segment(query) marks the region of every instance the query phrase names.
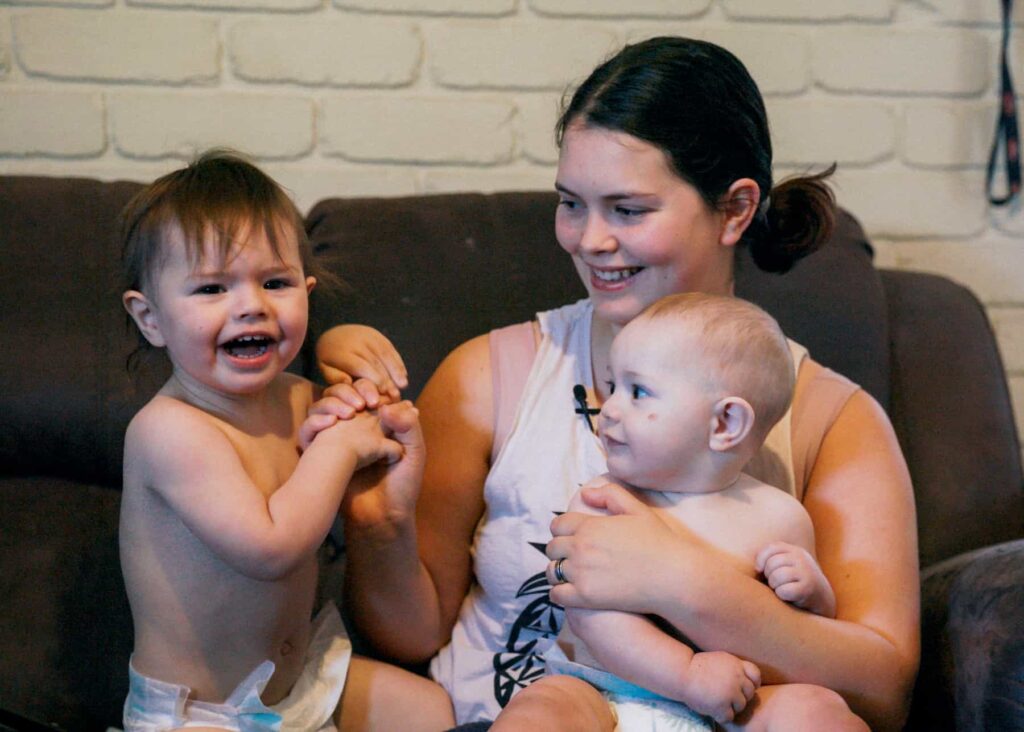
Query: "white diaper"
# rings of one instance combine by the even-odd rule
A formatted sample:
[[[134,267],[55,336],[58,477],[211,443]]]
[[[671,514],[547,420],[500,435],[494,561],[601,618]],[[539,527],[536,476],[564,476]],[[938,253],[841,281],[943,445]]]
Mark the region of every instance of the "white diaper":
[[[683,703],[663,697],[625,680],[609,672],[560,658],[547,658],[547,669],[549,673],[572,675],[586,681],[600,690],[609,703],[616,718],[615,732],[712,732],[715,728],[713,722],[708,718],[698,714]]]
[[[212,703],[190,700],[188,687],[147,677],[139,673],[129,664],[130,689],[124,708],[124,732],[162,732],[178,728],[211,726],[238,732],[336,732],[333,717],[343,690],[352,654],[352,648],[337,608],[329,603],[322,609],[313,623],[312,638],[306,653],[304,668],[288,696],[278,704],[268,708],[259,696],[273,674],[275,666],[270,660],[260,663],[223,703]]]

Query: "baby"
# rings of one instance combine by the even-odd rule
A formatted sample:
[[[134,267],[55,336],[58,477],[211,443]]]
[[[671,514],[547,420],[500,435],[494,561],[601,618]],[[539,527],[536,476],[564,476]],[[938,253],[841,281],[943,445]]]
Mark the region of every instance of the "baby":
[[[793,496],[741,472],[790,405],[796,377],[788,343],[773,319],[756,306],[736,298],[690,293],[664,297],[624,327],[614,340],[611,351],[611,395],[603,405],[598,420],[600,438],[606,452],[608,472],[587,485],[617,482],[654,509],[666,523],[719,549],[745,573],[763,577],[780,599],[822,616],[835,616],[835,595],[815,559],[813,526],[807,513]],[[549,671],[579,676],[601,690],[611,703],[618,729],[704,730],[713,727],[706,717],[727,724],[743,711],[761,683],[758,667],[729,653],[695,651],[652,619],[627,612],[569,609],[559,643],[568,661],[548,660]],[[792,706],[805,704],[820,687],[777,687],[771,711],[752,709],[750,729],[788,729],[786,694],[791,692]],[[544,680],[522,691],[498,718],[493,729],[516,729],[522,719],[538,719],[530,698],[543,688]],[[836,695],[820,688],[825,703],[820,729],[866,729]],[[558,559],[548,571],[553,583],[571,581],[571,568]],[[595,512],[575,493],[568,511]],[[574,685],[581,693],[596,694],[594,687]]]
[[[125,732],[167,730],[189,727],[254,731],[359,728],[443,729],[452,719],[446,694],[430,681],[385,664],[354,657],[337,609],[329,603],[313,618],[318,566],[315,554],[331,527],[353,472],[373,463],[400,461],[405,447],[421,442],[416,409],[407,401],[367,411],[358,385],[346,392],[352,418],[320,417],[304,426],[308,406],[319,396],[313,383],[285,372],[306,337],[312,260],[299,213],[282,189],[256,167],[231,153],[215,151],[145,187],[126,208],[123,224],[124,306],[147,344],[165,349],[173,368],[169,380],[132,420],[126,433],[120,531],[121,563],[133,617],[135,638],[124,718]],[[338,706],[344,689],[345,724]]]

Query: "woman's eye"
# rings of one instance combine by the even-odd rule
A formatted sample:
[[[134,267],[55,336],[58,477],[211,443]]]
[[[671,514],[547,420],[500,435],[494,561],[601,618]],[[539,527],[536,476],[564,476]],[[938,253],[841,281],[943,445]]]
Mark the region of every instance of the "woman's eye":
[[[649,392],[643,387],[639,385],[634,385],[632,388],[632,395],[633,399],[638,399],[643,398],[649,396]]]
[[[621,216],[628,218],[636,217],[646,213],[646,210],[637,208],[625,207],[620,206],[616,208],[616,212]]]
[[[578,206],[578,202],[570,199],[561,199],[558,204],[559,208],[564,208],[568,210],[575,210]]]

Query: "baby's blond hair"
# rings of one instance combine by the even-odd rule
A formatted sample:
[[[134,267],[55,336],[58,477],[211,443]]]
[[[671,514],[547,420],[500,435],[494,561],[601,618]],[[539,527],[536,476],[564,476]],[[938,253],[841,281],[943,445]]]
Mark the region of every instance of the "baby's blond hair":
[[[667,320],[674,321],[666,327],[678,326],[693,336],[694,352],[680,355],[680,363],[695,362],[701,369],[710,389],[723,395],[738,396],[750,403],[755,413],[754,434],[760,442],[785,413],[791,403],[795,382],[794,366],[788,343],[777,322],[766,312],[750,302],[734,297],[694,293],[684,293],[664,297],[647,308],[639,317],[652,322]]]

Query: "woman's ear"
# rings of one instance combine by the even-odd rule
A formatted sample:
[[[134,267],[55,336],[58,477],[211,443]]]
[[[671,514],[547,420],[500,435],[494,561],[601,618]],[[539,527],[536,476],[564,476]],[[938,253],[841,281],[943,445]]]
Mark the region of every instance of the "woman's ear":
[[[720,241],[723,245],[734,246],[739,242],[743,234],[757,212],[760,202],[760,189],[756,182],[749,178],[742,178],[733,182],[720,201],[719,209],[723,214]]]
[[[712,422],[709,440],[709,448],[717,452],[725,452],[733,449],[742,444],[753,428],[755,419],[755,414],[751,405],[744,399],[734,396],[730,396],[719,400],[714,406],[712,414]]]
[[[128,290],[123,293],[122,300],[124,307],[137,326],[139,330],[149,343],[155,347],[164,347],[166,343],[161,334],[156,316],[155,307],[142,292],[135,290]]]

